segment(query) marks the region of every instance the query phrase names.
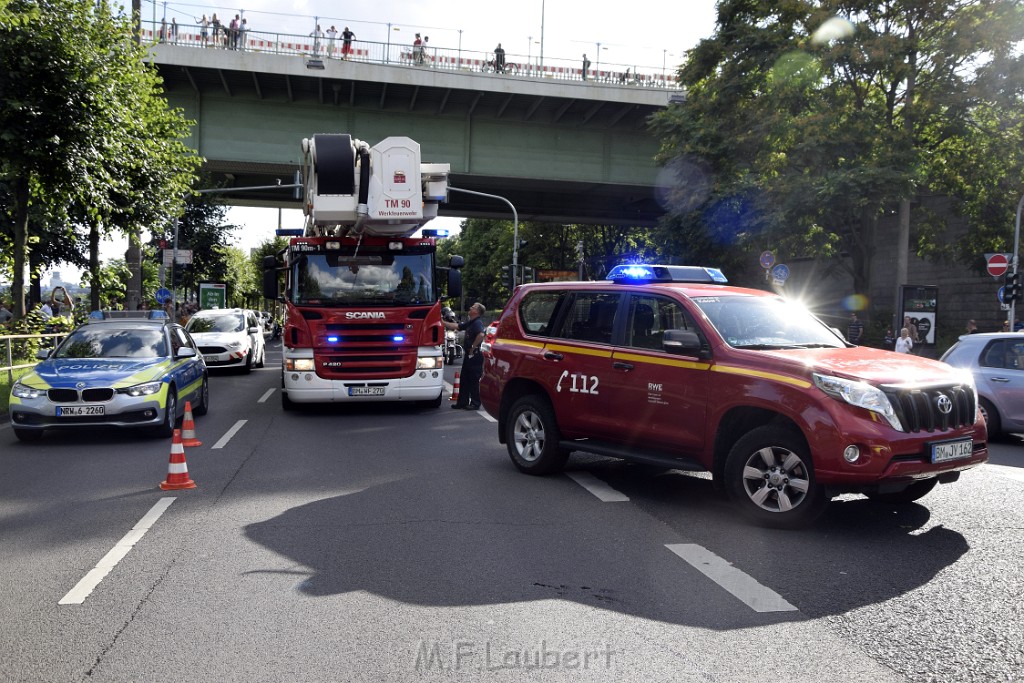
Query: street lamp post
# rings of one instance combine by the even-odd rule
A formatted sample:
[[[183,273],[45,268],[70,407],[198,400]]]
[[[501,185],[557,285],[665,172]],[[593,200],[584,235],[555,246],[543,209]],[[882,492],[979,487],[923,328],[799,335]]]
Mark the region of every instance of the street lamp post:
[[[512,255],[512,288],[515,288],[516,281],[518,270],[518,250],[519,246],[518,231],[518,214],[513,204],[507,198],[497,195],[448,186],[448,190],[458,192],[499,200],[507,204],[513,213],[514,223],[513,248]]]
[[[543,70],[544,40],[545,9],[545,0],[542,0],[541,34],[540,35],[540,45],[539,66],[542,72]]]

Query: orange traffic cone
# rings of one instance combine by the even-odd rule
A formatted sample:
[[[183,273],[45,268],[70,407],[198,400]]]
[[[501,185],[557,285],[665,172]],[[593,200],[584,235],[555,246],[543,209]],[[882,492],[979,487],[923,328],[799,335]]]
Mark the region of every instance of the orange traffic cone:
[[[182,443],[180,430],[174,429],[167,479],[159,485],[162,490],[175,490],[196,488],[196,484],[189,476]]]
[[[185,414],[183,420],[181,433],[183,446],[188,447],[201,446],[202,442],[196,438],[195,428],[190,401],[186,401]]]
[[[460,381],[460,372],[456,370],[452,393],[450,397],[450,401],[454,402],[458,400],[459,395]]]

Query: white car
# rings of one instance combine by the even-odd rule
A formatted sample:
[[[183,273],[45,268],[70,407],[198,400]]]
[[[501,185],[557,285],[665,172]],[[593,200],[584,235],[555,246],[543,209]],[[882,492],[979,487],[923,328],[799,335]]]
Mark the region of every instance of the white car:
[[[265,343],[262,325],[253,311],[237,308],[233,309],[212,309],[199,311],[191,317],[185,328],[194,339],[205,360],[208,367],[242,367],[246,373],[254,367],[263,367],[265,363]]]

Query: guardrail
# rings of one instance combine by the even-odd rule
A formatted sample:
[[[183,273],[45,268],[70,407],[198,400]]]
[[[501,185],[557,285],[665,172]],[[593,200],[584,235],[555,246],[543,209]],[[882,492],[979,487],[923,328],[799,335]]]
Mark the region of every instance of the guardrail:
[[[13,384],[13,370],[33,367],[39,362],[37,361],[15,365],[13,355],[13,340],[38,339],[53,339],[54,346],[58,345],[66,333],[47,333],[45,334],[0,335],[0,341],[5,347],[5,352],[6,366],[0,367],[0,371],[6,371],[8,375],[8,384]]]
[[[354,40],[347,52],[343,40],[317,36],[251,31],[234,31],[222,26],[215,34],[211,26],[204,32],[199,25],[179,24],[172,33],[171,26],[159,22],[143,21],[142,41],[151,44],[164,44],[201,49],[220,49],[327,60],[351,61],[414,68],[489,73],[497,77],[566,80],[617,86],[665,89],[679,89],[674,71],[650,66],[609,63],[591,64],[584,77],[581,61],[546,57],[543,64],[533,55],[506,54],[504,70],[496,73],[493,53],[405,44]]]

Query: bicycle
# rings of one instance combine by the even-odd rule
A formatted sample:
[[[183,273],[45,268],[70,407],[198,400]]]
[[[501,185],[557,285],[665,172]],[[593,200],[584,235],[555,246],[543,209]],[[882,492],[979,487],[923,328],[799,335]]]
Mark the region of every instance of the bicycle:
[[[521,68],[519,64],[510,62],[506,62],[503,68],[499,73],[504,73],[519,76]],[[491,72],[497,72],[495,60],[491,59],[484,63],[481,68],[481,71],[486,73]]]

